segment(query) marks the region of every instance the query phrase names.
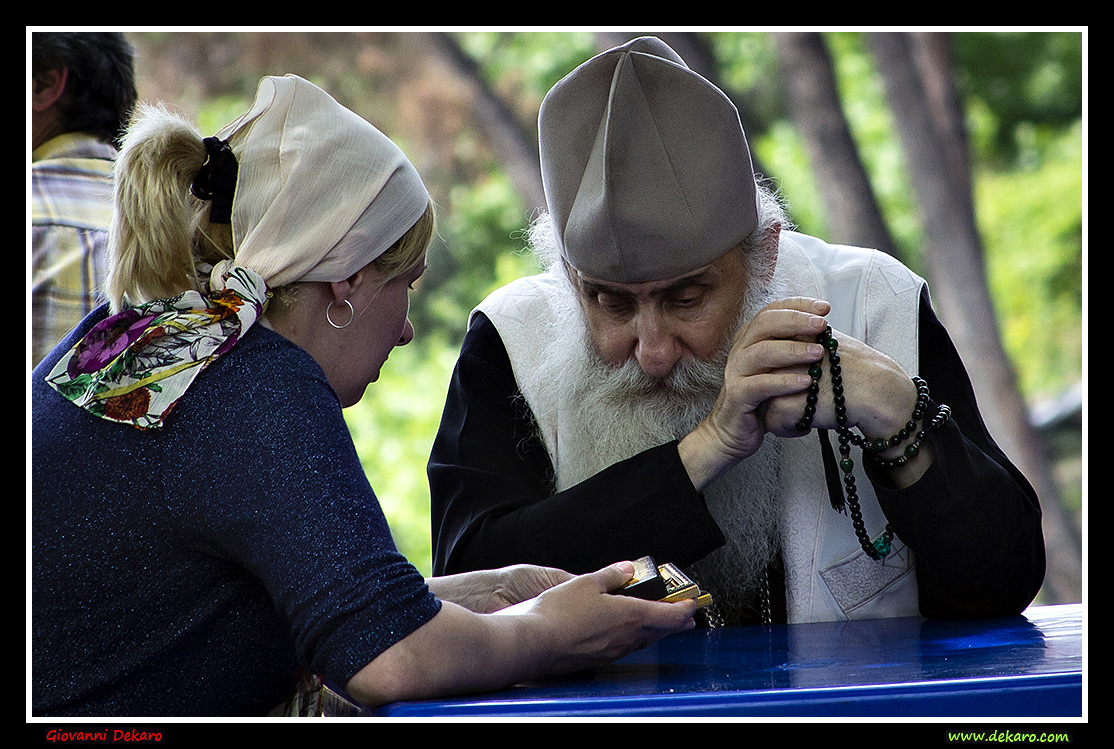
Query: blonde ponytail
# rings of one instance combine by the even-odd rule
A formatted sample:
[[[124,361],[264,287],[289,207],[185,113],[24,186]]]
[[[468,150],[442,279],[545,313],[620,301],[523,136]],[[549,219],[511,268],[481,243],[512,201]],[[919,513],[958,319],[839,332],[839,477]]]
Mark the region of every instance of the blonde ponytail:
[[[115,200],[113,220],[109,232],[110,265],[107,283],[108,296],[114,311],[119,311],[125,303],[136,304],[158,298],[166,298],[196,287],[194,239],[208,206],[190,195],[190,185],[207,156],[200,132],[184,118],[159,105],[140,104],[124,138],[115,169]]]

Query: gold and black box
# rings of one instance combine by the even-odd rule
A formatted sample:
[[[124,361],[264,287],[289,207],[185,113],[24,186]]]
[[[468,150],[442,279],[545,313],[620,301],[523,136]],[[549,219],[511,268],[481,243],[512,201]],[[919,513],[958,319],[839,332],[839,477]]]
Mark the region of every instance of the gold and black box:
[[[708,605],[712,602],[711,596],[701,591],[698,585],[689,578],[675,565],[668,563],[658,566],[650,555],[634,561],[635,573],[631,581],[615,592],[621,594],[649,600],[673,602],[689,598],[697,599],[698,609]]]

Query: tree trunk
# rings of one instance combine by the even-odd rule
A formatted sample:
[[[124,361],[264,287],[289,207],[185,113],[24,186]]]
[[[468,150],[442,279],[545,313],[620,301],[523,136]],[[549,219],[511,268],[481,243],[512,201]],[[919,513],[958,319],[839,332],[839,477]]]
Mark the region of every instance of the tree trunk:
[[[1042,504],[1048,564],[1043,598],[1050,602],[1081,601],[1081,545],[1064,511],[1043,443],[1029,421],[1028,410],[1018,390],[1015,373],[1004,351],[987,287],[982,247],[975,222],[961,114],[954,90],[946,34],[871,33],[868,38],[881,70],[922,212],[928,248],[926,259],[934,304],[970,372],[985,422],[999,444],[1032,483]]]
[[[503,167],[529,213],[544,209],[546,205],[541,179],[540,160],[536,137],[521,126],[513,112],[488,85],[477,65],[449,33],[428,33],[430,45],[440,58],[474,93],[472,109],[489,146],[498,156]]]
[[[830,57],[822,36],[818,33],[773,33],[774,39],[793,121],[807,148],[815,177],[826,207],[827,221],[826,239],[833,242],[873,248],[896,256],[893,240],[882,216],[842,109]]]

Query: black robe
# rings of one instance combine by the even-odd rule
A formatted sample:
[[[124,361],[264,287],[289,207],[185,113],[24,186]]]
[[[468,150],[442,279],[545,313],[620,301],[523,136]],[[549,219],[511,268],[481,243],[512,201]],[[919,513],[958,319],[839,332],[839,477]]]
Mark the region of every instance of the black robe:
[[[429,463],[434,575],[528,563],[557,567],[579,574],[593,571],[613,562],[647,555],[685,567],[723,545],[725,538],[690,481],[673,442],[646,450],[562,492],[555,492],[554,471],[527,404],[518,389],[504,345],[491,321],[478,312],[464,340]],[[985,618],[1016,615],[1034,599],[1044,578],[1045,561],[1038,500],[1030,484],[994,443],[980,417],[970,380],[952,342],[922,292],[920,315],[920,374],[930,385],[933,401],[950,405],[953,418],[928,436],[936,457],[933,465],[914,486],[899,491],[889,484],[883,471],[866,469],[882,508],[895,533],[914,551],[921,613],[928,618]],[[780,563],[770,569],[774,620],[785,620],[784,581]]]

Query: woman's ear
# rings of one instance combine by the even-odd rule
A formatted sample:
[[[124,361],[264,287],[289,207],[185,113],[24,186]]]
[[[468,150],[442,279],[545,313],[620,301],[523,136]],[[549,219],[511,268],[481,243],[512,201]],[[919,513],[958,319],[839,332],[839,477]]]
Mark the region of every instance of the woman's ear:
[[[338,303],[355,298],[372,298],[378,293],[380,286],[380,273],[374,261],[363,266],[348,278],[341,282],[332,283],[335,295],[338,291],[346,295],[337,299]]]
[[[350,300],[354,290],[353,281],[356,277],[355,275],[348,279],[336,282],[331,282],[329,285],[330,300],[340,304]]]

